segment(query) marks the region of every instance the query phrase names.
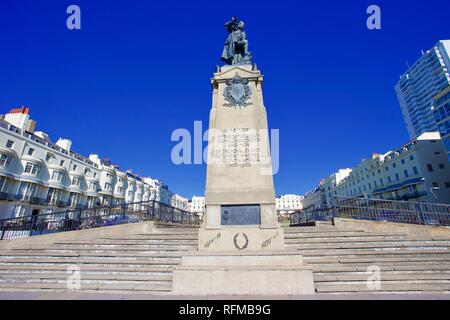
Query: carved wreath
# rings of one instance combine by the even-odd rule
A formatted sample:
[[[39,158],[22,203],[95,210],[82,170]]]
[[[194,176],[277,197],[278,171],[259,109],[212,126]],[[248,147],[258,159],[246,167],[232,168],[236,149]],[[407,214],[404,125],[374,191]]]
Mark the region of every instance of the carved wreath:
[[[224,94],[225,100],[229,102],[223,105],[225,106],[230,107],[245,107],[252,104],[250,102],[246,102],[251,98],[251,90],[248,84],[250,82],[246,79],[242,79],[237,73],[234,77],[226,82],[227,86],[224,90]]]
[[[239,250],[243,250],[247,248],[249,241],[247,235],[244,233],[237,233],[234,237],[234,243],[235,247]],[[241,247],[238,243],[237,239],[239,235],[242,235],[244,237],[245,241],[245,242]]]

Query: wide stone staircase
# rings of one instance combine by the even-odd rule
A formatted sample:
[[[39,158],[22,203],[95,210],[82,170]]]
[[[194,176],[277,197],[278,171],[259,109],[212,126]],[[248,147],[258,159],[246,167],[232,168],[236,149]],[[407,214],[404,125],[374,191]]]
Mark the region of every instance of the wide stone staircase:
[[[171,291],[172,285],[172,269],[181,262],[181,257],[186,251],[197,249],[198,228],[190,227],[179,227],[167,225],[160,225],[149,233],[134,233],[126,235],[104,236],[92,239],[80,240],[58,240],[53,243],[41,245],[38,239],[35,244],[3,249],[0,242],[0,291],[62,291],[74,289],[86,292],[117,293],[132,293],[163,294]],[[78,289],[74,284],[78,276],[80,285]]]
[[[362,230],[353,230],[349,231],[335,229],[331,224],[321,223],[318,227],[291,227],[285,228],[285,238],[288,249],[297,249],[303,256],[305,262],[313,267],[315,288],[318,293],[355,293],[360,292],[399,293],[450,293],[450,240],[413,237],[408,237],[402,234],[369,233]],[[372,270],[381,271],[375,275]],[[379,285],[373,281],[380,279]]]
[[[172,272],[175,266],[180,265],[182,255],[197,248],[198,228],[160,224],[146,232],[133,231],[112,235],[102,235],[85,239],[61,239],[43,243],[37,236],[31,244],[12,246],[0,241],[0,291],[68,291],[68,279],[72,279],[76,275],[75,271],[79,270],[80,288],[81,292],[168,294],[172,287]],[[307,227],[284,227],[287,249],[296,250],[304,256],[305,262],[313,267],[315,287],[318,293],[357,293],[361,292],[416,293],[450,293],[450,240],[414,237],[398,234],[371,233],[361,230],[342,231],[327,223],[320,223],[320,225]],[[368,280],[374,267],[380,270],[380,287],[368,285]]]

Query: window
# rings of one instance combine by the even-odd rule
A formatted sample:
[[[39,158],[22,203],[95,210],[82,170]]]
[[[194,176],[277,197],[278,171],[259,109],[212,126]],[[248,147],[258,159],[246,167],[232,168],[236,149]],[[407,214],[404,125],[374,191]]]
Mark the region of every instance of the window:
[[[48,203],[50,203],[55,189],[53,188],[49,188],[46,199],[47,204]]]
[[[399,177],[398,173],[395,174],[396,180],[397,181],[399,181]]]
[[[62,182],[63,178],[63,173],[59,171],[53,171],[51,180],[55,181]]]
[[[404,164],[405,164],[405,160],[403,159],[401,159],[401,163]]]
[[[80,186],[81,181],[79,177],[73,177],[72,180],[72,185],[76,186]]]
[[[432,164],[427,164],[427,169],[429,172],[433,172],[433,169]]]
[[[27,207],[23,205],[14,205],[13,212],[13,217],[17,218],[22,217],[24,217],[26,213]]]
[[[6,168],[8,165],[10,161],[10,157],[4,154],[1,154],[0,157],[0,166]]]
[[[64,166],[65,161],[63,160],[60,161],[60,166]]]
[[[389,183],[393,182],[391,181],[391,177],[389,176],[387,176],[388,182]]]
[[[28,155],[32,156],[34,153],[34,149],[33,148],[29,148],[28,151]]]
[[[77,166],[75,163],[73,166],[73,171],[76,171],[77,170]]]
[[[105,190],[111,191],[112,189],[112,185],[111,184],[106,182],[105,185]]]
[[[410,160],[414,160],[414,156],[412,155],[408,158],[410,158]]]
[[[440,163],[439,166],[440,169],[444,169],[445,167],[443,163]]]
[[[89,190],[94,191],[96,191],[96,183],[94,182],[90,182],[89,185]]]
[[[409,176],[409,174],[407,170],[405,168],[404,172],[405,178],[408,178]]]
[[[418,174],[418,170],[417,167],[414,166],[413,169],[414,175],[417,175]]]
[[[393,168],[396,168],[396,163],[394,163],[392,164]]]
[[[55,156],[53,154],[49,153],[47,153],[46,158],[45,162],[46,161],[48,162]]]
[[[450,188],[450,182],[445,182],[445,186],[446,188]]]
[[[37,185],[33,183],[29,182],[24,182],[22,181],[19,186],[18,195],[19,195],[21,200],[30,200],[31,197],[33,197],[37,188]]]
[[[8,140],[6,144],[7,149],[8,148],[12,148],[14,144],[14,141],[10,140]]]
[[[68,202],[70,206],[75,207],[77,205],[79,196],[78,195],[78,194],[71,192],[69,195]]]
[[[40,170],[40,167],[37,165],[33,163],[29,162],[27,162],[25,168],[24,172],[33,175],[38,175]]]

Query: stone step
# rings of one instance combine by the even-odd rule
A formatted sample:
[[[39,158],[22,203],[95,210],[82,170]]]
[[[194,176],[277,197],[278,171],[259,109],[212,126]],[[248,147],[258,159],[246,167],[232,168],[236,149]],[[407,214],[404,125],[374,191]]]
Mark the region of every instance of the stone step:
[[[370,249],[339,249],[331,251],[327,249],[320,250],[297,250],[297,252],[305,257],[327,257],[350,256],[379,256],[383,255],[388,256],[406,256],[413,255],[417,256],[428,255],[448,255],[450,258],[450,251],[448,247],[429,248],[425,249],[413,247],[409,248],[390,249],[378,249],[374,248]]]
[[[138,241],[143,240],[198,240],[198,236],[196,235],[176,235],[156,234],[146,234],[148,235],[136,236],[138,235],[120,236],[101,237],[97,239],[113,240],[111,241],[132,240]]]
[[[138,241],[132,240],[134,241],[122,240],[118,241],[98,240],[75,240],[73,241],[59,241],[52,243],[59,245],[90,245],[94,244],[113,245],[150,245],[148,244],[155,245],[165,245],[169,246],[186,245],[197,245],[199,241],[195,240],[148,240]]]
[[[40,258],[41,259],[33,258],[18,258],[14,259],[0,259],[0,265],[15,265],[26,264],[33,265],[42,264],[65,265],[85,265],[83,264],[102,266],[116,265],[119,266],[147,266],[152,265],[161,266],[170,266],[179,265],[181,259],[165,259],[161,261],[145,259],[94,259],[70,258],[62,259]]]
[[[92,244],[79,244],[77,243],[73,244],[54,244],[50,246],[30,246],[26,248],[35,249],[72,249],[97,248],[101,249],[103,248],[116,250],[115,249],[140,250],[145,250],[149,249],[153,250],[163,250],[170,251],[182,249],[193,250],[197,248],[197,244],[173,244],[169,245],[157,244],[144,244],[124,245],[123,243],[117,244],[91,243]]]
[[[285,234],[285,239],[300,238],[326,238],[331,237],[329,238],[338,237],[351,237],[372,236],[392,236],[392,234],[382,233],[369,233],[362,231],[353,231],[329,230],[325,231],[321,230],[316,232],[298,233],[289,233]]]
[[[380,289],[373,290],[367,286],[367,282],[355,283],[318,283],[315,285],[317,293],[339,293],[372,292],[376,292],[380,293],[383,292],[392,293],[397,292],[401,293],[408,292],[417,292],[415,293],[429,292],[450,293],[450,283],[436,283],[429,280],[423,282],[401,281],[382,281]]]
[[[168,274],[154,275],[132,275],[98,274],[86,273],[82,271],[80,273],[80,281],[87,283],[94,281],[107,281],[111,282],[115,281],[119,282],[122,281],[145,282],[149,281],[158,282],[172,282],[172,275]],[[54,273],[0,273],[0,282],[26,282],[41,281],[39,282],[55,280],[56,281],[66,281],[70,275],[67,272],[61,273],[52,272]]]
[[[109,265],[105,266],[89,265],[84,264],[82,265],[77,265],[83,273],[102,273],[121,274],[119,273],[128,274],[136,274],[140,273],[147,274],[171,274],[175,266],[173,265],[162,267],[160,265],[140,266],[133,265],[131,266],[125,266]],[[19,265],[10,264],[6,265],[0,265],[0,273],[22,272],[35,273],[42,273],[65,272],[68,270],[67,265],[55,265],[37,264],[31,265],[23,264]]]
[[[450,272],[444,273],[441,271],[427,272],[429,273],[421,272],[412,272],[408,273],[400,272],[388,272],[384,271],[380,273],[381,281],[401,281],[405,280],[409,281],[430,280],[441,280],[450,281]],[[314,273],[314,283],[325,282],[334,282],[363,281],[367,281],[371,274],[365,273],[344,273],[324,274],[320,274]]]
[[[389,238],[398,239],[403,239],[407,236],[403,235],[397,234],[396,235],[379,233],[374,234],[351,232],[345,233],[321,233],[299,234],[291,234],[285,235],[285,240],[300,240],[323,239],[331,239],[329,240],[338,239],[351,239],[349,240],[358,239],[363,239],[380,238],[391,239]]]
[[[12,259],[29,258],[39,259],[43,258],[50,259],[60,259],[83,258],[81,259],[101,258],[106,260],[111,259],[142,259],[144,258],[151,261],[163,261],[169,259],[181,259],[182,255],[178,255],[174,253],[167,253],[147,254],[134,252],[132,253],[119,252],[117,253],[108,251],[103,253],[89,252],[78,252],[74,251],[66,252],[47,252],[43,251],[37,252],[0,252],[0,261],[4,261]]]
[[[79,291],[114,292],[114,293],[119,292],[133,293],[138,292],[167,292],[171,290],[172,284],[168,283],[160,284],[158,283],[154,284],[148,283],[146,284],[84,284],[81,286],[81,290],[74,290],[75,292]],[[0,291],[28,291],[37,290],[66,291],[68,290],[66,283],[54,283],[50,282],[32,283],[22,282],[8,283],[4,282],[0,284]]]
[[[52,246],[47,248],[37,247],[26,249],[12,249],[10,253],[22,252],[26,252],[39,254],[39,252],[47,251],[48,252],[99,252],[97,253],[106,252],[124,252],[133,253],[131,252],[141,253],[158,254],[163,253],[174,254],[178,256],[182,255],[189,251],[193,251],[195,248],[180,248],[176,247],[168,248],[163,248],[153,247],[147,248],[143,247],[139,248],[129,247],[131,246],[109,247],[104,247],[90,246],[82,247],[74,246],[76,247],[66,246]]]
[[[394,262],[398,263],[417,262],[450,262],[450,257],[443,255],[438,256],[432,256],[416,257],[412,256],[408,257],[393,257],[387,256],[357,257],[313,257],[303,257],[305,262],[309,265],[331,263],[350,264],[361,263],[365,263],[372,264],[376,265],[383,262]]]
[[[381,271],[413,271],[411,272],[419,271],[424,272],[428,271],[433,272],[431,271],[445,272],[450,271],[450,263],[441,263],[437,264],[434,262],[406,262],[405,264],[393,263],[377,263],[377,265]],[[374,265],[371,263],[361,264],[356,264],[349,265],[337,264],[322,264],[324,265],[317,264],[313,265],[313,273],[322,273],[322,274],[338,272],[367,272],[367,268]]]
[[[305,238],[285,239],[285,244],[294,244],[317,243],[347,243],[366,242],[395,241],[399,240],[401,241],[407,238],[403,236],[382,236],[384,237],[376,236],[362,236],[360,237],[333,237],[329,238],[325,237],[326,238]]]
[[[435,241],[432,240],[428,241],[402,241],[380,242],[369,242],[347,243],[318,243],[288,244],[287,247],[302,250],[334,249],[359,249],[380,248],[378,249],[387,248],[400,248],[419,247],[423,248],[434,247],[440,247],[450,248],[450,241]]]
[[[283,228],[284,233],[285,235],[290,234],[288,235],[295,234],[311,234],[324,233],[331,234],[348,233],[349,231],[345,230],[341,230],[332,228],[327,229],[315,227],[298,227],[296,228]],[[355,233],[368,233],[364,230],[355,229],[349,232]]]

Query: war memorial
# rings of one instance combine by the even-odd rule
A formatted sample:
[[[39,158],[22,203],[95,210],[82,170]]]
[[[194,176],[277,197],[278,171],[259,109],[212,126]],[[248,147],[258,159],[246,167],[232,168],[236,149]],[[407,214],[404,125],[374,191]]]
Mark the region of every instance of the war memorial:
[[[267,113],[263,101],[263,76],[252,61],[244,29],[244,22],[234,18],[225,25],[229,34],[221,58],[227,65],[218,68],[211,81],[213,90],[212,107],[210,113],[207,175],[206,182],[206,215],[199,233],[198,252],[182,258],[182,265],[174,271],[174,292],[182,294],[306,294],[314,292],[312,270],[304,265],[300,254],[285,249],[283,231],[278,222],[275,206],[275,197],[268,134]]]

